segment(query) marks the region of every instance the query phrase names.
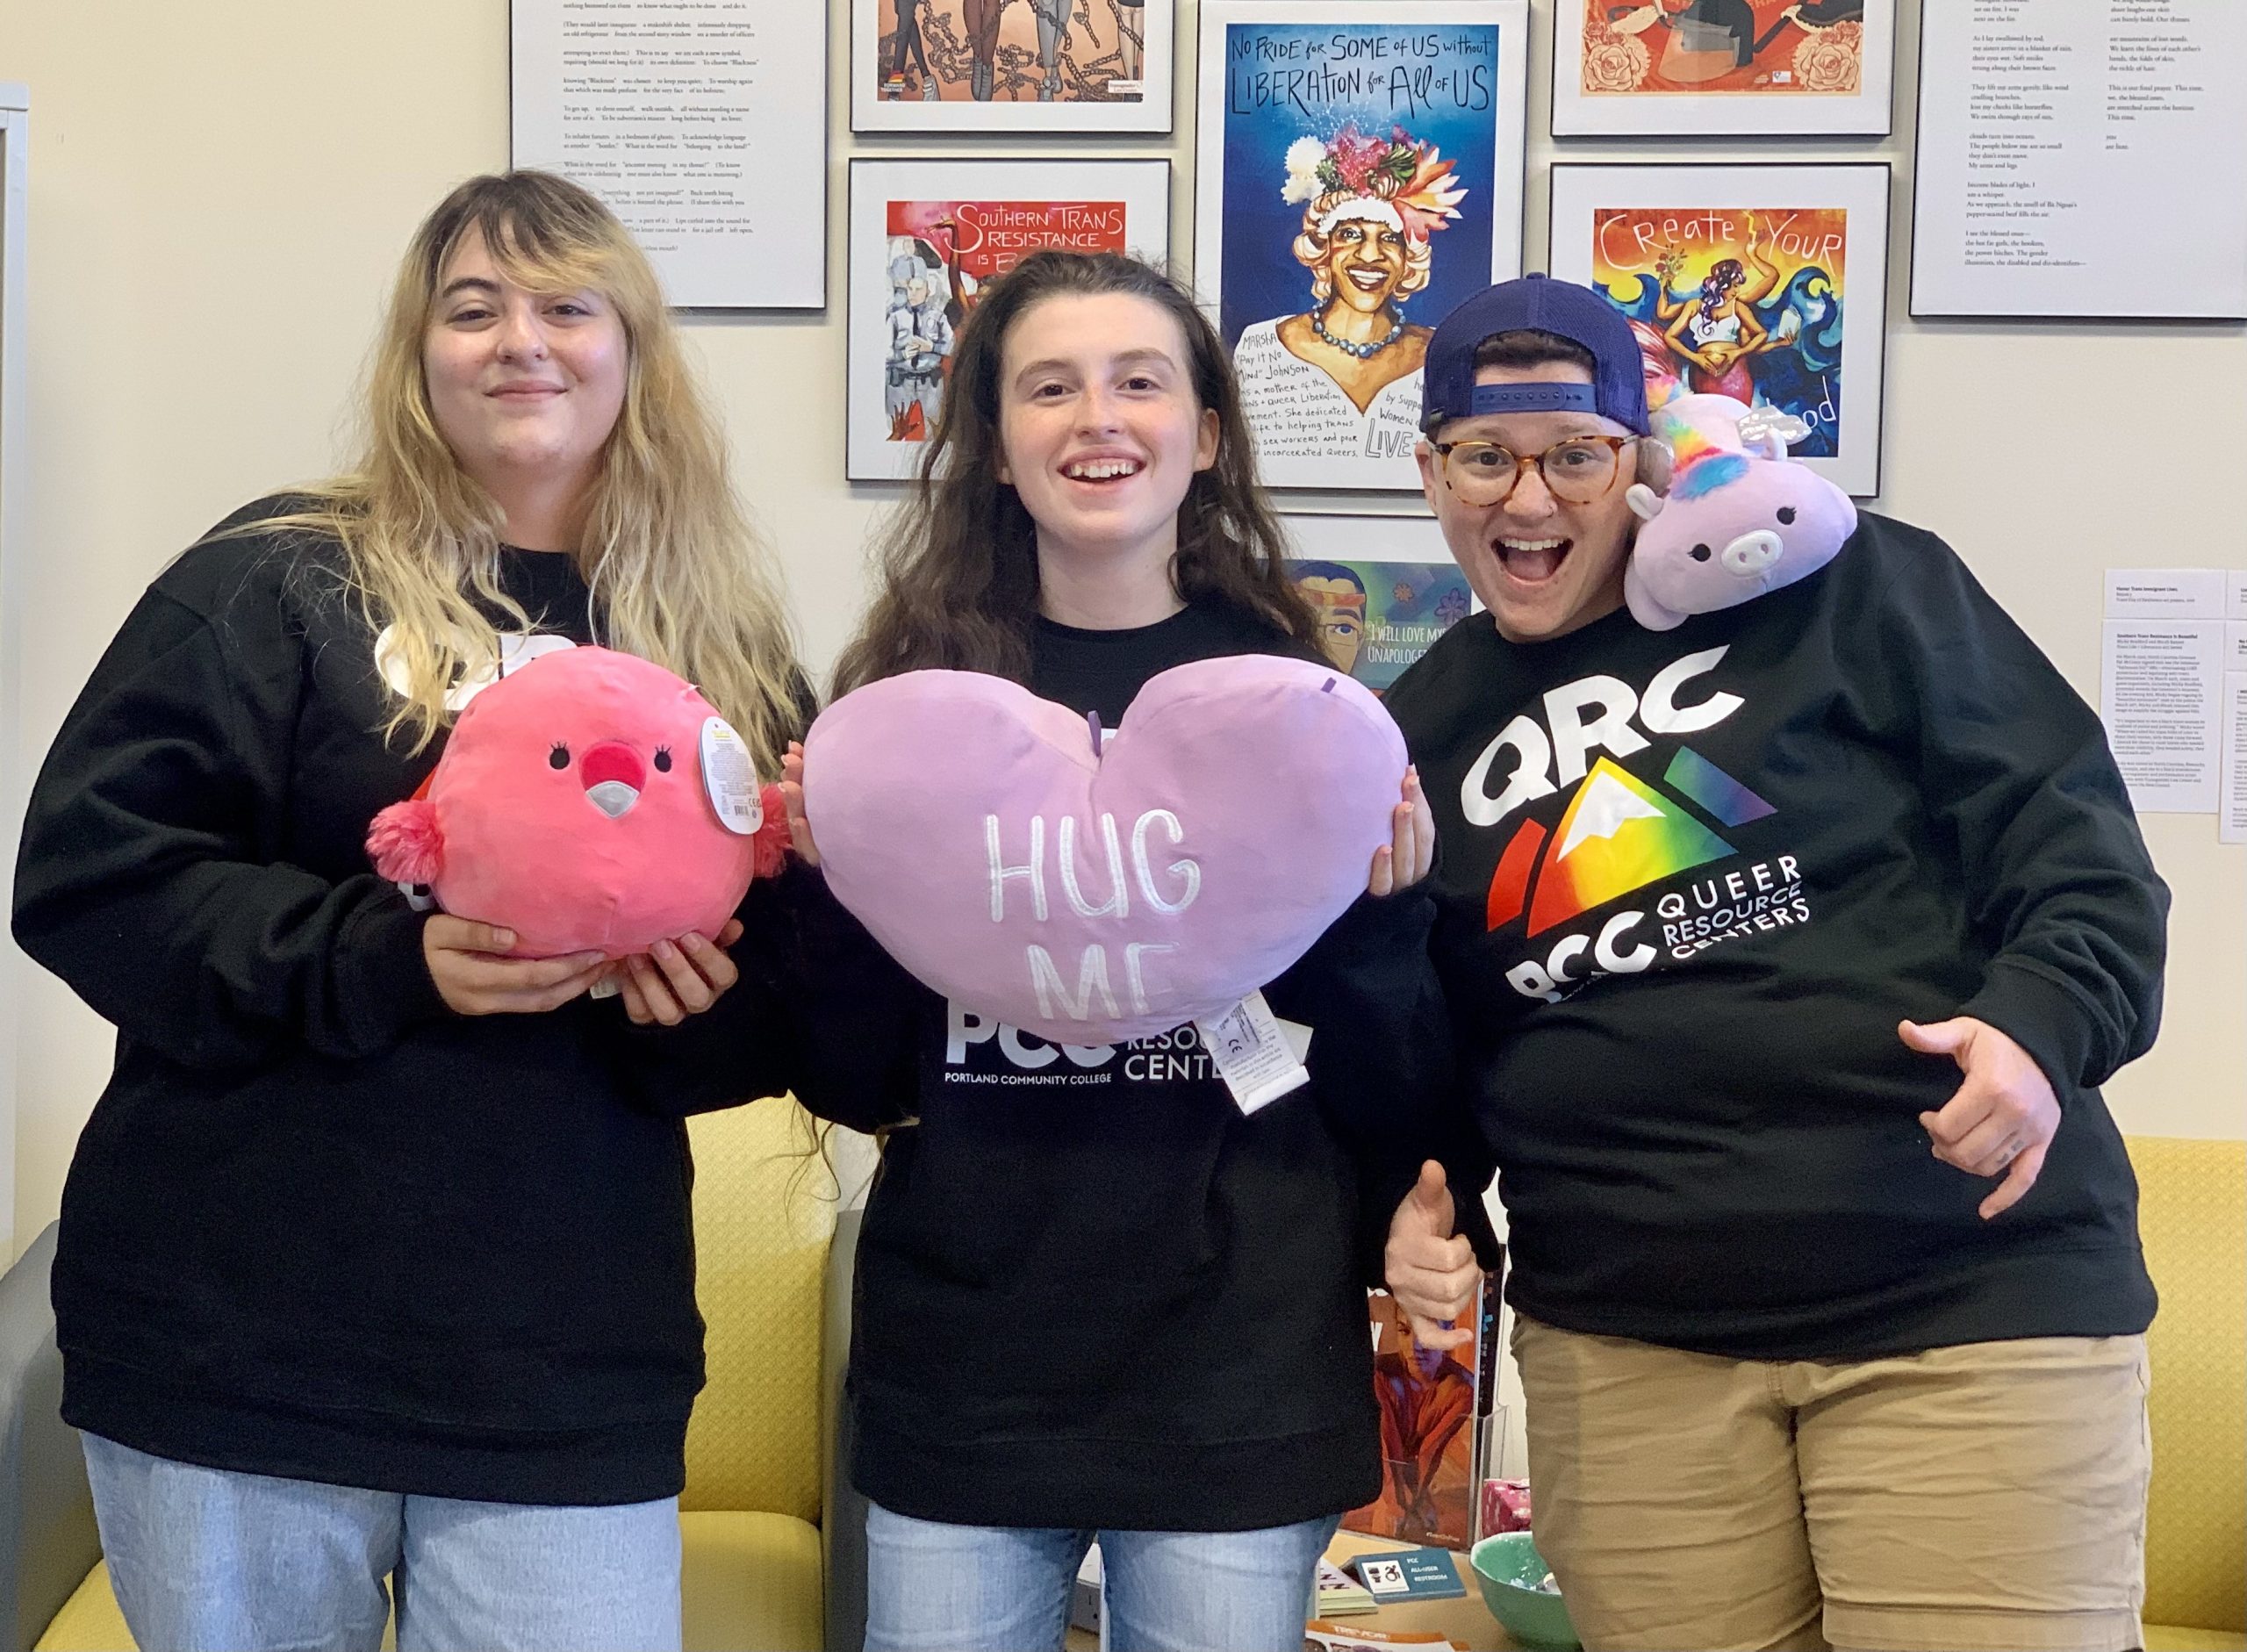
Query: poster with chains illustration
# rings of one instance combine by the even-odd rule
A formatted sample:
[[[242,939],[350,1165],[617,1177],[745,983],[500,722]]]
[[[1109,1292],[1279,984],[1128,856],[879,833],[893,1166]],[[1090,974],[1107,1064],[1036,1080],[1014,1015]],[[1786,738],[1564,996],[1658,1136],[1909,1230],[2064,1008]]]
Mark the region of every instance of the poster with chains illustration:
[[[851,125],[854,132],[1167,133],[1172,127],[1173,0],[851,0]]]
[[[1171,164],[1166,160],[861,158],[850,162],[846,477],[852,480],[907,480],[918,474],[941,418],[958,332],[989,283],[1039,249],[1128,253],[1160,264],[1167,250]]]
[[[1195,286],[1233,355],[1265,483],[1280,487],[1418,490],[1415,460],[1425,352],[1435,323],[1468,295],[1519,273],[1527,29],[1526,0],[1206,0],[1201,8],[1195,252]]]

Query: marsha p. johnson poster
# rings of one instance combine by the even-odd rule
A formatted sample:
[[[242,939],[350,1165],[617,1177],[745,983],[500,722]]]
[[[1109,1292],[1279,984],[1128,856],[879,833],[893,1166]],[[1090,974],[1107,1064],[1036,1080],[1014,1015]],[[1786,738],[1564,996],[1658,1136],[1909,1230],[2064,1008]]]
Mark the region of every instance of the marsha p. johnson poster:
[[[1525,0],[1399,0],[1375,10],[1353,3],[1207,0],[1201,11],[1195,253],[1196,285],[1233,356],[1265,482],[1288,487],[1418,490],[1414,462],[1425,352],[1435,323],[1466,296],[1519,273],[1527,29]]]

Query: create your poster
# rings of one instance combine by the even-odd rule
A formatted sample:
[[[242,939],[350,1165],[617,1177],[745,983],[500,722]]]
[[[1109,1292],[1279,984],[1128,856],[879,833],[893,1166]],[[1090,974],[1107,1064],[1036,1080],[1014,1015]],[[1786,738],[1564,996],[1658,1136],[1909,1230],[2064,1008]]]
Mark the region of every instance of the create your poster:
[[[1474,291],[1518,274],[1526,25],[1524,0],[1447,0],[1382,6],[1374,22],[1359,5],[1212,0],[1202,7],[1195,241],[1197,284],[1234,356],[1265,481],[1277,486],[1418,489],[1413,462],[1425,348],[1436,321]]]

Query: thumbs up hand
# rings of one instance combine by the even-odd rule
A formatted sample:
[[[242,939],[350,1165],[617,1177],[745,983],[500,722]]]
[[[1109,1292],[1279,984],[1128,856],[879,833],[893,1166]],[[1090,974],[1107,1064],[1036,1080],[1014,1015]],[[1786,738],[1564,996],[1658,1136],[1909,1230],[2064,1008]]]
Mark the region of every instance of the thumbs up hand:
[[[1920,1114],[1920,1123],[1929,1133],[1934,1157],[1975,1176],[2002,1179],[1979,1206],[1979,1215],[1988,1221],[2016,1203],[2035,1183],[2061,1121],[2060,1107],[2050,1081],[2028,1052],[2001,1031],[1974,1017],[1959,1016],[1935,1024],[1900,1023],[1899,1036],[1908,1047],[1923,1053],[1950,1058],[1962,1072],[1963,1083],[1942,1110]]]
[[[1455,1206],[1441,1165],[1432,1160],[1424,1163],[1418,1182],[1393,1214],[1384,1254],[1384,1270],[1389,1290],[1408,1316],[1416,1340],[1423,1347],[1453,1349],[1474,1340],[1474,1328],[1454,1328],[1453,1323],[1467,1311],[1481,1274],[1468,1239],[1455,1235]]]

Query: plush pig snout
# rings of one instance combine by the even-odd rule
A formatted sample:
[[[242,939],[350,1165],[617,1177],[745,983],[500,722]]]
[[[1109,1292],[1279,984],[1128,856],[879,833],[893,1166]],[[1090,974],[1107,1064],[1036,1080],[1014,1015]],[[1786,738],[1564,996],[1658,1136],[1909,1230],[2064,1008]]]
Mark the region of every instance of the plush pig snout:
[[[1726,545],[1720,554],[1721,563],[1727,571],[1741,578],[1754,578],[1762,575],[1780,559],[1785,547],[1779,535],[1769,530],[1757,530],[1737,537]]]

